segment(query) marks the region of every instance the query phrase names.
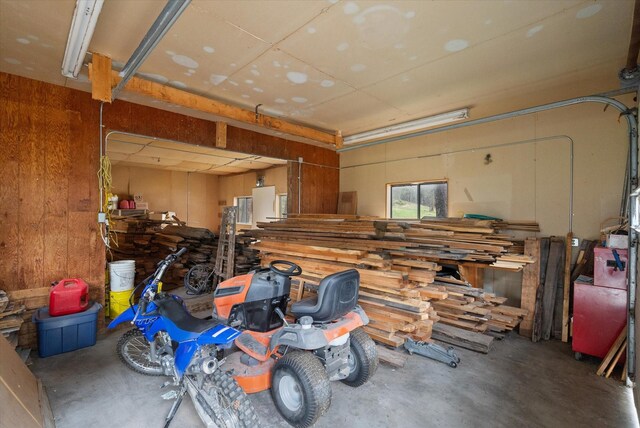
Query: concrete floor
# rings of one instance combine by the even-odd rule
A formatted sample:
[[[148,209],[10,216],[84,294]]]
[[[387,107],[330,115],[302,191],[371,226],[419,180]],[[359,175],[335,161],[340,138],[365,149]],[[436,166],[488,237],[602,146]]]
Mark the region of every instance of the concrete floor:
[[[631,391],[618,381],[595,376],[597,362],[593,360],[576,362],[569,346],[558,342],[532,343],[512,333],[504,341],[496,342],[489,356],[463,350],[457,351],[462,360],[457,370],[416,355],[411,357],[403,369],[395,369],[383,364],[369,383],[356,390],[334,381],[332,405],[326,415],[319,420],[317,427],[532,427],[637,427]],[[101,337],[94,347],[43,359],[34,358],[32,369],[42,380],[47,390],[58,428],[90,428],[160,427],[172,403],[160,398],[164,378],[139,375],[126,368],[115,355],[115,343],[123,331],[119,330]],[[252,395],[255,408],[266,427],[288,426],[274,408],[269,392]],[[186,398],[171,426],[185,428],[202,426],[190,399]]]

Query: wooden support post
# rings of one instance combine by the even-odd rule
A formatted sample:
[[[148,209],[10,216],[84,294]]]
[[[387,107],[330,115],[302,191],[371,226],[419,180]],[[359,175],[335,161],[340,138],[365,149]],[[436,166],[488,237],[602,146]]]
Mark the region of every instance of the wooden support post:
[[[343,138],[342,133],[339,129],[336,133],[335,140],[335,145],[336,149],[341,149],[343,146]]]
[[[111,103],[112,99],[111,73],[112,63],[111,58],[100,54],[93,54],[92,61],[89,65],[89,75],[92,85],[92,99]]]
[[[520,325],[519,332],[523,336],[531,338],[533,330],[533,324],[536,302],[536,297],[540,281],[540,255],[541,249],[540,244],[540,240],[536,238],[527,238],[525,241],[524,254],[535,259],[535,263],[528,264],[524,267],[523,271],[521,291],[521,308],[525,309],[529,312],[524,318]]]
[[[335,147],[337,138],[335,133],[324,131],[293,123],[277,118],[261,114],[257,124],[255,111],[241,108],[227,104],[202,96],[194,94],[168,86],[136,77],[132,77],[127,83],[125,88],[127,91],[184,107],[252,125],[256,125],[286,134],[303,138]],[[111,71],[111,84],[115,86],[121,79],[117,71]]]
[[[566,237],[565,254],[564,277],[563,299],[562,322],[562,342],[568,342],[569,334],[569,311],[571,283],[571,271],[572,249],[572,234],[570,231]]]
[[[465,264],[464,263],[459,265],[459,272],[463,280],[464,280],[471,284],[472,287],[477,288],[483,288],[484,278],[484,268],[478,266]]]
[[[216,122],[216,133],[215,144],[216,148],[226,148],[227,138],[227,122]]]
[[[303,296],[304,292],[305,282],[304,280],[299,280],[299,287],[296,294],[294,303],[295,302],[297,302],[301,300]]]

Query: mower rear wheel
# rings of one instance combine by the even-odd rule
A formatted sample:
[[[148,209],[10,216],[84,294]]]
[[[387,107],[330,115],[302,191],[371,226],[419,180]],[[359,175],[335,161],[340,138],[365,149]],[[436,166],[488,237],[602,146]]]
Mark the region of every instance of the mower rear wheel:
[[[350,333],[350,351],[348,357],[349,361],[350,375],[341,381],[349,386],[358,387],[366,383],[375,372],[378,365],[378,358],[376,346],[374,342],[363,329],[357,328]]]
[[[288,353],[277,361],[273,369],[272,386],[271,391],[276,407],[285,420],[295,427],[304,428],[311,426],[324,414],[331,404],[331,391],[330,382],[323,365],[311,352],[297,351]]]

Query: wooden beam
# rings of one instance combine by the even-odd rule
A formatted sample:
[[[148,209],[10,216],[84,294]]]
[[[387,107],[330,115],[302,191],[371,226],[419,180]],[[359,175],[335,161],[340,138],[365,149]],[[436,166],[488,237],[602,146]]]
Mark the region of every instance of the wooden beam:
[[[111,81],[112,63],[111,58],[100,54],[93,54],[91,63],[89,65],[89,74],[92,85],[92,99],[112,103],[112,90]]]
[[[571,275],[572,247],[572,239],[573,235],[570,231],[566,237],[564,275],[563,301],[562,320],[562,342],[568,342],[569,334],[569,323],[570,322],[569,311],[571,283]]]
[[[226,148],[227,138],[227,123],[225,122],[216,122],[216,133],[215,144],[216,148]]]
[[[266,128],[286,134],[304,138],[329,145],[336,146],[341,139],[337,134],[319,130],[261,114],[257,116],[253,110],[249,110],[227,104],[208,98],[158,83],[149,81],[136,77],[132,77],[124,88],[130,92],[151,97],[158,100],[215,115],[220,117]],[[111,83],[114,87],[121,79],[117,71],[111,71]]]
[[[521,308],[526,309],[528,313],[521,322],[519,332],[523,336],[530,338],[532,337],[534,316],[535,312],[536,297],[540,281],[540,252],[541,254],[540,240],[536,238],[526,238],[524,248],[524,254],[535,259],[535,263],[526,265],[523,270],[521,290]]]
[[[343,138],[342,133],[339,129],[336,133],[336,137],[335,144],[336,149],[341,149],[343,146]]]
[[[459,265],[458,264],[459,272],[463,280],[467,281],[472,287],[477,288],[483,288],[484,278],[484,265],[479,266],[474,264],[463,263]]]

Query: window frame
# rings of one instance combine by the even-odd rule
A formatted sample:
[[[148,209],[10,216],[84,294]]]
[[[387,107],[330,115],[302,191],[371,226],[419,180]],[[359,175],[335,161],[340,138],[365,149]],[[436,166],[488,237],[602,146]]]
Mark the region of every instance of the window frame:
[[[238,208],[236,218],[236,224],[245,225],[252,225],[253,217],[253,196],[238,196],[234,197],[234,206]],[[240,221],[240,217],[241,215],[239,203],[240,199],[249,199],[252,201],[251,208],[251,212],[248,212],[248,222],[244,222]]]
[[[288,213],[288,194],[286,193],[276,193],[276,215],[280,218],[286,218],[286,217]],[[287,198],[287,202],[284,207],[284,217],[280,217],[280,214],[282,210],[281,197],[285,197]]]
[[[386,185],[385,212],[388,219],[399,220],[419,220],[423,217],[420,217],[420,185],[437,184],[445,184],[447,192],[446,202],[447,216],[449,215],[449,187],[448,179],[444,178],[442,179],[434,179],[414,181],[398,182],[387,183]],[[404,186],[410,186],[412,185],[417,186],[417,195],[418,199],[417,206],[417,218],[404,218],[392,217],[392,209],[391,196],[393,187]]]

